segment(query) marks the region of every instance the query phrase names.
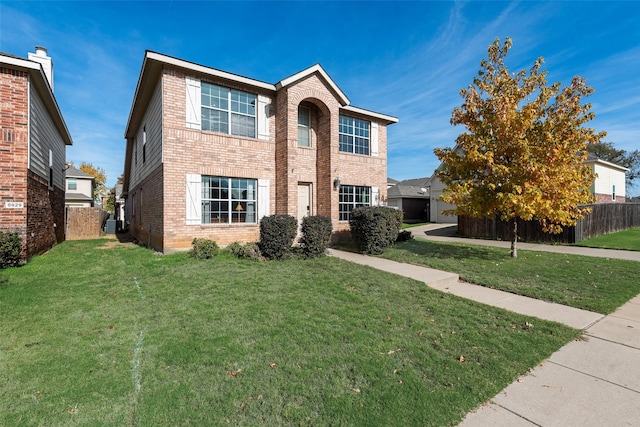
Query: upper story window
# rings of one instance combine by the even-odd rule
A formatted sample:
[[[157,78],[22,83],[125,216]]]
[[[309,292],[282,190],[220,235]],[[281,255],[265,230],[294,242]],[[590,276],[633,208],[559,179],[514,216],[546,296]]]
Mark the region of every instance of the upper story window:
[[[77,178],[67,178],[67,190],[77,190]]]
[[[345,152],[357,154],[370,155],[370,122],[345,116],[339,116],[339,149],[341,152]]]
[[[298,146],[309,147],[311,146],[311,137],[310,133],[311,123],[311,116],[310,107],[300,106],[298,108]]]
[[[255,138],[256,134],[256,95],[203,82],[201,84],[201,116],[202,130],[212,131],[234,135]]]

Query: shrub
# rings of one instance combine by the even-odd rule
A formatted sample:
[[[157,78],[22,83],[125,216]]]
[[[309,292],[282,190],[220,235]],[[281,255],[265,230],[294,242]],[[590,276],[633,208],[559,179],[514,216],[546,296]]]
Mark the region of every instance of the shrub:
[[[208,239],[200,238],[194,238],[192,242],[193,247],[191,252],[191,256],[197,259],[208,259],[217,256],[219,252],[219,248],[216,242]]]
[[[330,242],[332,230],[332,224],[330,218],[323,216],[308,216],[303,218],[301,228],[302,238],[301,236],[300,243],[305,258],[313,258],[322,256],[325,254]]]
[[[371,254],[379,254],[383,252],[385,248],[394,243],[399,233],[402,223],[402,212],[392,208],[380,206],[368,206],[356,208],[352,211],[349,220],[352,239],[361,252]]]
[[[297,232],[297,221],[294,217],[287,215],[277,215],[266,216],[261,219],[260,224],[260,241],[258,244],[261,254],[268,259],[282,259],[291,248]]]
[[[20,265],[22,261],[21,257],[22,247],[22,239],[18,233],[14,232],[4,232],[0,231],[0,269],[16,266]]]
[[[242,259],[249,259],[259,261],[263,259],[259,248],[257,243],[253,242],[247,243],[243,245],[237,242],[232,242],[234,243],[229,244],[226,249],[230,252],[236,257]]]
[[[401,231],[400,231],[396,239],[396,242],[403,242],[411,240],[414,238],[410,230],[403,230]]]

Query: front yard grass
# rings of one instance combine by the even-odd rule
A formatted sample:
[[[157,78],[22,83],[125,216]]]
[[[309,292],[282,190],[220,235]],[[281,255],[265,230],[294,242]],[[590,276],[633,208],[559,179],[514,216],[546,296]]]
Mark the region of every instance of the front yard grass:
[[[640,263],[631,261],[522,250],[518,250],[518,258],[514,259],[510,258],[508,249],[469,244],[436,242],[418,239],[396,244],[380,256],[397,261],[421,265],[441,270],[459,273],[461,280],[509,292],[604,314],[610,313],[640,293],[640,283],[637,278],[640,271]]]
[[[627,230],[595,237],[578,242],[577,245],[580,246],[600,248],[625,250],[640,251],[640,227],[636,227]]]
[[[261,263],[235,259],[225,253],[211,260],[197,261],[184,254],[156,257],[151,250],[104,240],[63,243],[21,268],[0,270],[0,425],[144,425],[456,425],[466,413],[494,396],[514,379],[581,334],[579,330],[486,306],[429,289],[421,283],[332,258]]]

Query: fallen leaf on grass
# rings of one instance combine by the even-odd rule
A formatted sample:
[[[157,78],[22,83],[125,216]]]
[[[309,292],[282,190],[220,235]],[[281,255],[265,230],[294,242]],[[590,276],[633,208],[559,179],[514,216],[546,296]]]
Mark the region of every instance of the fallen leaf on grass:
[[[352,391],[356,393],[360,393],[361,391],[361,389],[359,388],[352,388]]]
[[[272,368],[275,368],[277,366],[275,362],[274,364],[273,362],[268,365]]]
[[[465,361],[464,356],[462,355],[460,355],[459,359],[458,359],[461,363]]]

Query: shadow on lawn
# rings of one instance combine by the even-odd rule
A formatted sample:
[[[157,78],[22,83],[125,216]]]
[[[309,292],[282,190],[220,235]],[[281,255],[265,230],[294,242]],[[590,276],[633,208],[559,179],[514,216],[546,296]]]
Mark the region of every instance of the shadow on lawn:
[[[480,246],[470,246],[459,244],[444,244],[421,240],[411,240],[409,241],[395,244],[394,247],[398,250],[404,251],[429,258],[444,259],[470,259],[468,258],[487,260],[504,260],[504,256],[494,249]]]

